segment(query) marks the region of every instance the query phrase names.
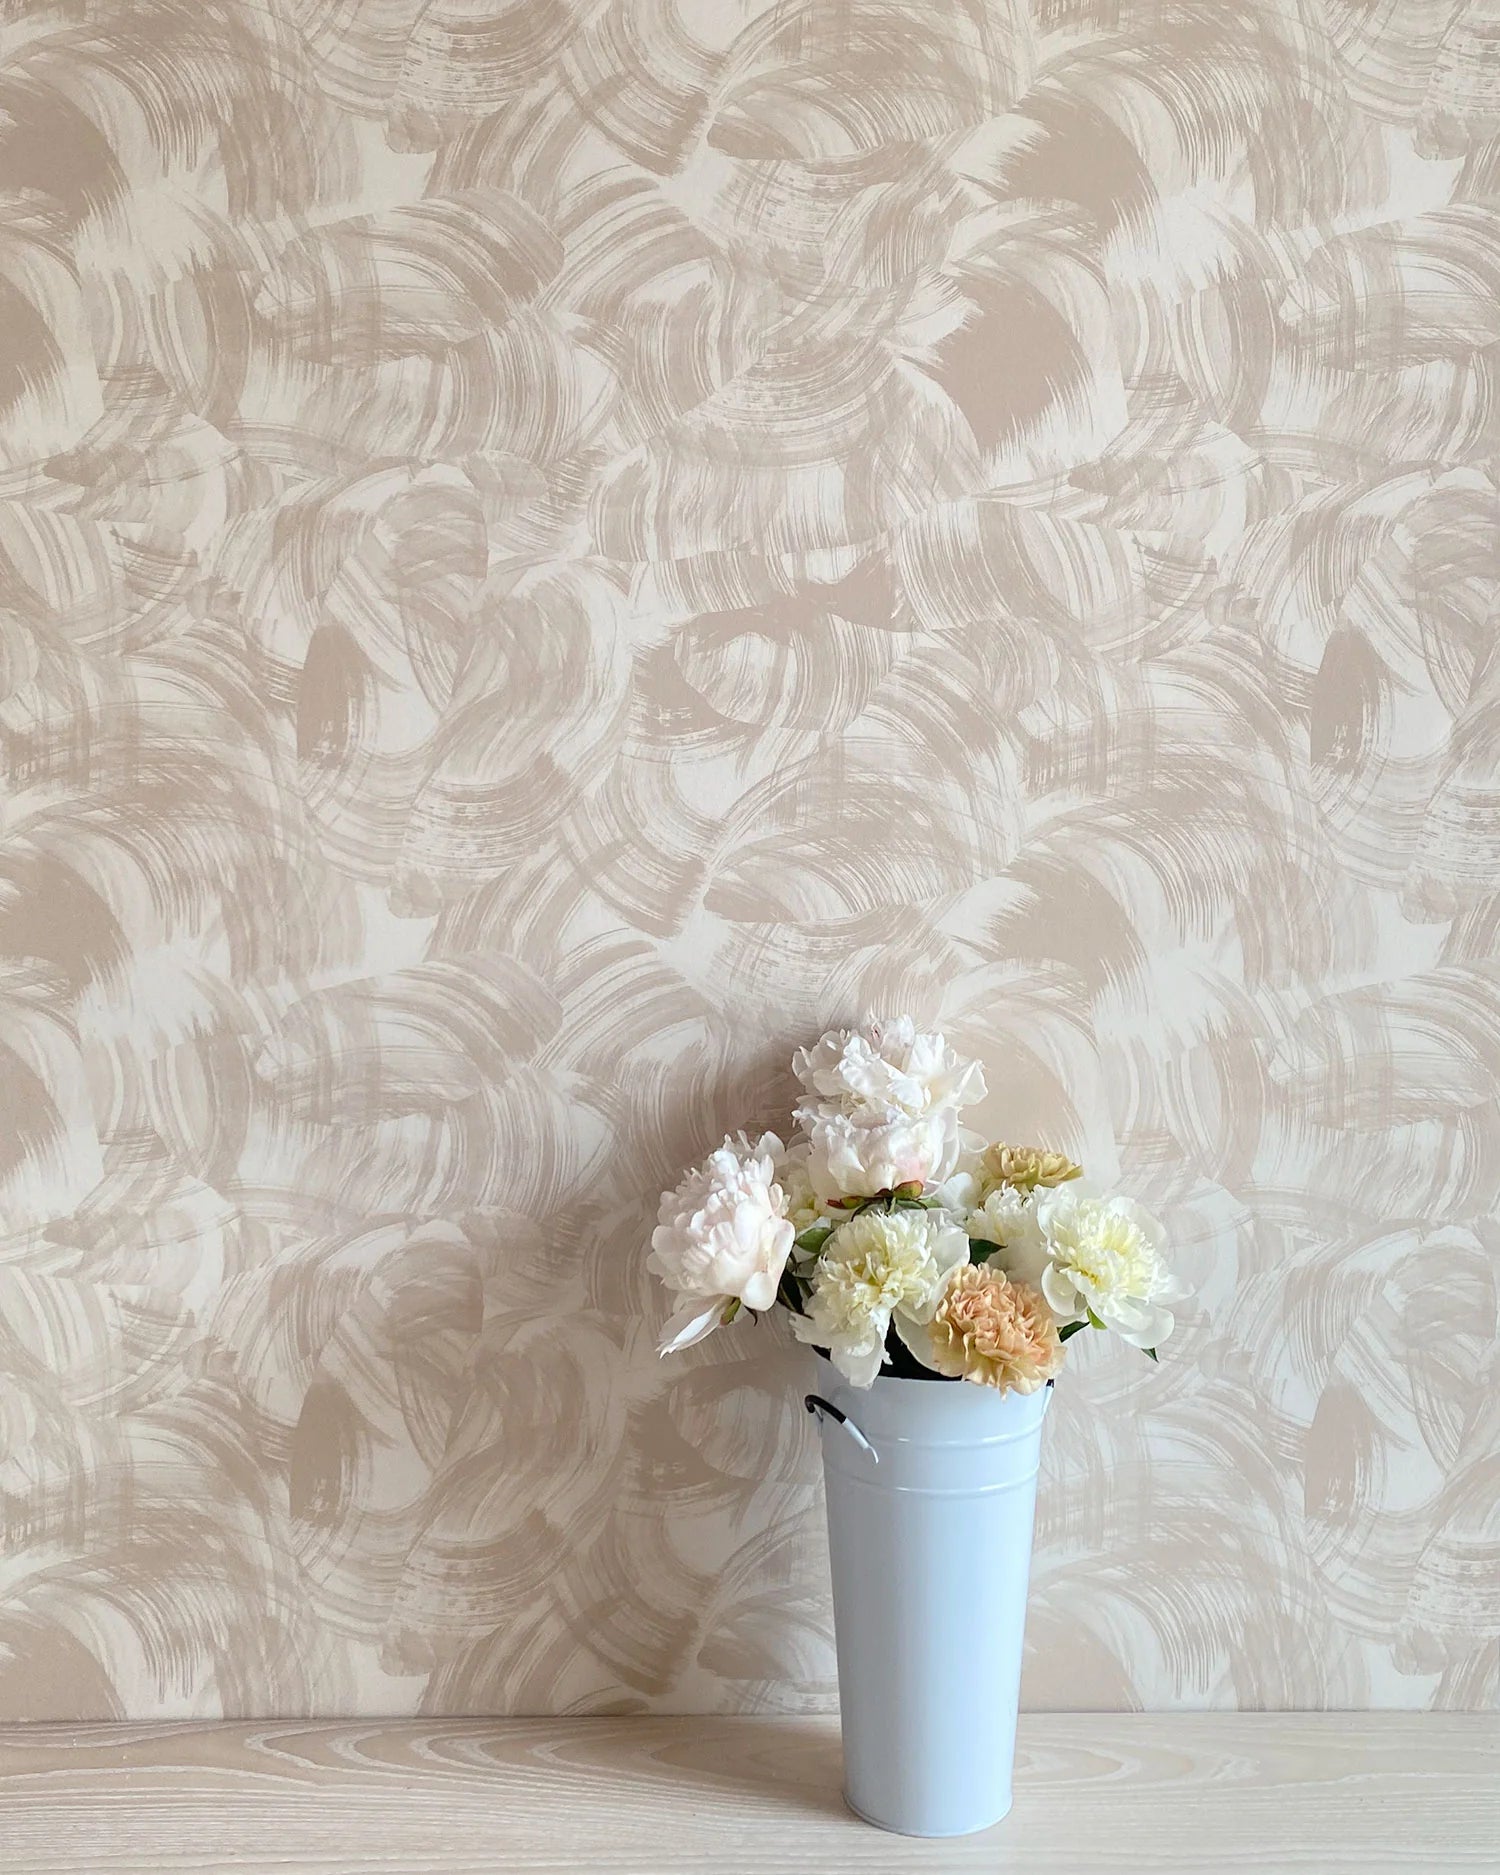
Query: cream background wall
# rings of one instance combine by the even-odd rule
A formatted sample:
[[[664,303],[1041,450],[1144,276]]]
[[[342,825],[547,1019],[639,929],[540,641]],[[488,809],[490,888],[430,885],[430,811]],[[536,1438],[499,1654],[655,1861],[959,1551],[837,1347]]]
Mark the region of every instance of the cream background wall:
[[[729,1126],[782,1116],[790,1046],[830,1021],[909,1006],[988,1062],[994,1129],[1067,1147],[1159,1209],[1199,1296],[1162,1366],[1090,1345],[1056,1397],[1036,1556],[1028,1698],[1034,1706],[1494,1706],[1500,1698],[1500,1379],[1496,1364],[1499,1032],[1500,25],[1485,5],[955,0],[138,0],[0,6],[0,944],[0,1715],[37,1716],[805,1707],[833,1701],[813,1448],[773,1329],[745,1326],[667,1367],[651,1351],[661,1305],[641,1267],[657,1191]]]

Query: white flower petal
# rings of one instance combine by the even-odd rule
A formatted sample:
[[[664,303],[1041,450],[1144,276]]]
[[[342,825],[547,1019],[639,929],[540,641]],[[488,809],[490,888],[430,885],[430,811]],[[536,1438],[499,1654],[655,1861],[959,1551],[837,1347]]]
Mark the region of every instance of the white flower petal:
[[[841,1347],[830,1349],[830,1358],[834,1366],[854,1387],[868,1389],[878,1377],[884,1358],[884,1340],[872,1346],[867,1344],[858,1348]]]
[[[719,1296],[705,1304],[697,1297],[678,1306],[663,1328],[658,1350],[660,1356],[677,1353],[705,1338],[718,1326],[723,1312],[730,1298]]]
[[[1108,1327],[1130,1345],[1140,1348],[1157,1348],[1169,1338],[1176,1323],[1171,1311],[1161,1308],[1148,1307],[1134,1312],[1129,1317],[1104,1318]]]
[[[741,1293],[741,1299],[747,1308],[758,1311],[768,1310],[775,1303],[779,1285],[779,1272],[774,1275],[768,1272],[757,1272],[748,1279]]]
[[[1053,1313],[1061,1323],[1085,1319],[1086,1310],[1080,1301],[1077,1289],[1068,1274],[1049,1262],[1042,1273],[1041,1286],[1043,1295]]]
[[[932,1352],[932,1339],[927,1330],[932,1318],[930,1311],[925,1320],[921,1320],[904,1311],[896,1311],[892,1318],[892,1324],[904,1346],[921,1365],[933,1369]]]

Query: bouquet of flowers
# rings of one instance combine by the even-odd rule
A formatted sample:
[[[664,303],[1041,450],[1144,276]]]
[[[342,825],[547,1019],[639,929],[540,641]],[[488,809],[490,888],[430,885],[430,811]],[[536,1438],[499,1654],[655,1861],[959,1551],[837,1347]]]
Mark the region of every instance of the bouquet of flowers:
[[[1058,1374],[1068,1339],[1085,1328],[1111,1331],[1152,1357],[1173,1329],[1172,1303],[1185,1294],[1162,1260],[1160,1226],[1131,1198],[1095,1191],[1065,1154],[1034,1147],[985,1142],[961,1125],[962,1110],[986,1094],[981,1068],[955,1054],[940,1033],[919,1033],[908,1016],[830,1032],[792,1058],[802,1088],[792,1138],[731,1136],[662,1201],[648,1264],[672,1292],[676,1306],[662,1337],[662,1354],[683,1349],[745,1312],[785,1307],[796,1337],[824,1352],[851,1384],[868,1388],[880,1374],[960,1379],[1005,1391],[1033,1392]]]

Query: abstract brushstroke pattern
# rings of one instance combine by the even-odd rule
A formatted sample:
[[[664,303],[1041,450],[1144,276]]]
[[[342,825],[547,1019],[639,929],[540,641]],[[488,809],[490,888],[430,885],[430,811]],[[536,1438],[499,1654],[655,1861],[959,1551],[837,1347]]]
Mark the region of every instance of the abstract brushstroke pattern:
[[[790,1352],[748,1326],[663,1370],[644,1249],[658,1190],[731,1124],[784,1109],[791,1043],[868,1007],[912,1008],[990,1066],[989,1131],[1052,1140],[1152,1201],[1201,1300],[1160,1369],[1091,1346],[1057,1395],[1038,1533],[1028,1697],[1035,1706],[1493,1706],[1500,1702],[1500,656],[1500,14],[1475,0],[1195,0],[8,0],[0,38],[0,1715],[43,1717],[811,1707],[834,1697],[816,1479]]]

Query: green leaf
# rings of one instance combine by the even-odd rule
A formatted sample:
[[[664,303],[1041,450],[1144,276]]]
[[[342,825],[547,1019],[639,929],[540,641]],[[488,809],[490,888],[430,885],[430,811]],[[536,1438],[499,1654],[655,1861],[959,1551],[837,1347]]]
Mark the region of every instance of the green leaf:
[[[1142,1351],[1154,1362],[1158,1362],[1158,1356],[1157,1351],[1153,1348],[1147,1348]]]
[[[1087,1327],[1087,1323],[1083,1321],[1076,1321],[1067,1324],[1060,1328],[1058,1337],[1060,1342],[1064,1342]]]
[[[1106,1324],[1095,1313],[1092,1309],[1086,1309],[1088,1325],[1095,1329],[1101,1330],[1105,1330]]]
[[[806,1252],[819,1252],[834,1229],[834,1225],[830,1223],[820,1223],[809,1227],[795,1237],[794,1242],[797,1248]]]
[[[730,1324],[740,1312],[742,1307],[741,1299],[735,1298],[729,1301],[721,1315],[720,1324],[726,1326]]]
[[[969,1242],[971,1261],[977,1264],[984,1263],[996,1253],[1001,1246],[991,1241],[969,1237]]]

